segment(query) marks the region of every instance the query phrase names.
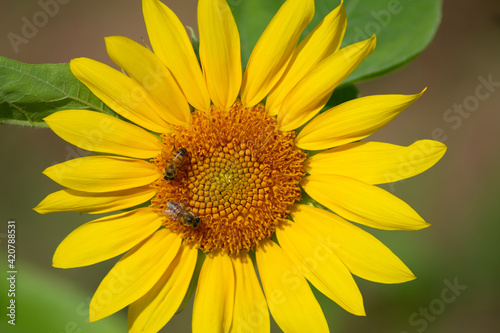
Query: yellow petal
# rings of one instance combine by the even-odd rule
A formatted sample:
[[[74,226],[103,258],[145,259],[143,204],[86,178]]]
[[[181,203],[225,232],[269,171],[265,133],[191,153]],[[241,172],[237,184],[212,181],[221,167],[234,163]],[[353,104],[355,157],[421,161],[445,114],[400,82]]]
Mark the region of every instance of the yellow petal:
[[[55,192],[49,195],[33,209],[41,214],[57,212],[79,212],[84,213],[97,214],[120,210],[136,206],[150,200],[156,194],[157,190],[148,186],[120,191],[99,193],[95,193],[66,189]]]
[[[226,0],[200,0],[198,3],[198,24],[200,39],[199,54],[208,90],[213,103],[220,108],[227,109],[235,102],[239,92],[242,78],[240,42],[239,35],[235,21]]]
[[[122,73],[104,64],[94,60],[86,58],[78,58],[70,60],[70,66],[72,73],[96,95],[101,100],[108,106],[119,114],[140,126],[157,133],[162,133],[170,131],[170,125],[157,115],[156,111],[153,107],[155,104],[151,97],[138,82]]]
[[[365,315],[362,296],[349,270],[341,260],[332,250],[328,248],[328,244],[323,243],[311,234],[308,229],[299,224],[284,219],[284,222],[277,228],[276,233],[281,247],[297,268],[318,290],[334,301],[348,311],[356,315]]]
[[[348,220],[376,228],[390,230],[417,230],[429,226],[408,204],[386,191],[376,186],[365,183],[352,178],[334,175],[311,175],[304,178],[302,185],[303,189],[314,199],[334,212]]]
[[[414,176],[425,171],[435,164],[444,154],[446,150],[446,146],[439,142],[431,140],[420,140],[407,147],[378,142],[358,142],[349,144],[320,153],[313,156],[308,159],[305,166],[305,170],[311,174],[334,174],[354,178],[370,184],[379,184],[393,182]]]
[[[321,309],[306,280],[297,268],[278,245],[269,239],[265,239],[256,247],[256,254],[257,264],[262,284],[271,314],[281,329],[285,332],[329,332],[328,325]]]
[[[123,190],[147,185],[160,177],[161,175],[160,171],[151,163],[141,160],[118,157],[104,156],[87,156],[78,158],[54,165],[44,170],[44,174],[61,185],[76,190],[90,192],[107,192]]]
[[[98,112],[79,110],[67,110],[56,112],[49,116],[43,119],[55,133],[66,141],[76,146],[86,150],[138,158],[143,159],[151,158],[156,156],[161,152],[162,146],[161,142],[152,134],[139,127],[111,116]]]
[[[244,76],[242,84],[241,99],[244,106],[249,107],[253,106],[260,102],[268,93],[278,81],[284,72],[297,44],[299,38],[302,32],[312,19],[314,12],[314,1],[310,0],[288,0],[281,7],[259,39],[251,54]]]
[[[186,99],[180,88],[170,72],[166,67],[150,50],[128,38],[120,36],[105,37],[107,51],[110,57],[117,65],[123,69],[133,78],[139,82],[158,104],[158,114],[166,121],[178,125],[189,122],[190,116],[190,109]]]
[[[299,127],[315,116],[326,104],[335,88],[375,49],[376,39],[374,34],[373,38],[345,47],[327,58],[320,63],[291,90],[285,98],[278,114],[278,121],[281,125],[280,129],[283,131],[288,131]]]
[[[296,139],[296,145],[302,149],[313,150],[320,150],[329,148],[360,140],[374,133],[383,127],[414,102],[424,93],[425,89],[420,94],[412,95],[383,95],[369,96],[356,99],[343,103],[319,115],[306,125],[299,134]]]
[[[156,212],[149,208],[141,208],[132,211],[100,218],[84,224],[76,229],[65,238],[57,248],[53,258],[53,266],[61,268],[70,268],[91,265],[109,259],[127,251],[155,232],[162,225],[162,219]]]
[[[266,101],[266,108],[271,115],[277,114],[286,96],[295,85],[302,79],[318,64],[327,57],[339,49],[342,40],[345,32],[346,22],[346,15],[342,0],[341,4],[323,19],[315,28],[299,45],[293,55],[283,75],[278,82],[270,92]]]
[[[210,99],[200,67],[189,38],[183,25],[174,13],[166,6],[158,0],[143,0],[143,9],[144,17],[150,41],[154,51],[158,57],[169,69],[180,86],[189,103],[195,108],[199,110],[208,110],[210,106]]]
[[[181,244],[179,251],[163,275],[151,290],[138,300],[129,306],[128,315],[128,319],[129,333],[150,332],[158,332],[173,316],[182,302],[191,280],[196,264],[198,254],[198,250],[185,244]]]
[[[102,281],[92,299],[90,305],[89,314],[91,322],[101,319],[116,312],[140,298],[152,288],[164,273],[178,252],[181,243],[181,239],[177,234],[171,233],[165,229],[161,229],[132,249],[120,259]]]
[[[232,263],[228,255],[224,253],[208,254],[203,264],[200,274],[194,302],[192,328],[193,333],[209,333],[230,332],[233,314],[235,291],[235,278]]]
[[[295,205],[291,215],[296,225],[307,231],[320,243],[327,246],[328,250],[333,251],[342,260],[352,273],[364,279],[381,283],[399,283],[408,281],[416,278],[400,259],[383,244],[374,237],[360,228],[355,226],[336,215],[321,209],[305,205]]]
[[[256,275],[254,267],[251,259],[247,253],[242,251],[233,258],[233,263],[235,275],[235,301],[232,327],[231,332],[238,332],[269,333],[270,329],[270,321],[267,303]]]

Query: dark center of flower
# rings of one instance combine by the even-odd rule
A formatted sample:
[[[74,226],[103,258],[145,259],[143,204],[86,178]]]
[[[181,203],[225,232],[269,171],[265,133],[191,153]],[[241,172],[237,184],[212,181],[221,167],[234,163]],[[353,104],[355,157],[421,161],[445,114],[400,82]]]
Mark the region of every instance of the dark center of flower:
[[[151,205],[165,216],[164,226],[177,233],[187,242],[193,243],[205,252],[220,250],[230,253],[235,253],[241,250],[247,251],[253,248],[259,240],[271,237],[279,220],[288,216],[291,207],[295,201],[300,200],[300,191],[299,182],[305,174],[302,165],[307,155],[293,145],[294,132],[281,132],[278,128],[275,118],[269,116],[261,104],[251,108],[245,108],[238,102],[228,111],[213,109],[209,112],[194,111],[190,126],[174,128],[173,132],[162,135],[164,146],[161,154],[153,161],[162,171],[172,169],[172,163],[176,165],[175,177],[170,181],[171,175],[158,180],[152,185],[159,190]],[[182,213],[191,222],[198,216],[200,224],[184,223],[186,219],[181,217]],[[182,147],[186,152],[184,160],[178,155]]]

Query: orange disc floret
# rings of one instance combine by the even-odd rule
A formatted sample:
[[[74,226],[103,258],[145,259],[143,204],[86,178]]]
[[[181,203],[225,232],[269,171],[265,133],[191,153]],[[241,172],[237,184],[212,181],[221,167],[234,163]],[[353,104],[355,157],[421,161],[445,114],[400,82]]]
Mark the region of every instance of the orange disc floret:
[[[261,105],[246,109],[238,101],[228,110],[213,109],[209,112],[194,111],[190,125],[185,127],[177,127],[170,133],[162,135],[164,146],[162,153],[152,161],[163,171],[171,162],[171,154],[181,148],[185,148],[187,152],[187,161],[179,168],[175,178],[171,180],[159,179],[152,185],[159,190],[151,205],[167,216],[163,225],[173,231],[180,234],[184,241],[195,244],[205,252],[221,250],[231,254],[252,249],[259,240],[272,237],[279,220],[288,216],[293,203],[301,198],[299,183],[304,175],[303,164],[307,154],[294,146],[295,132],[280,132],[275,118],[269,116]],[[192,212],[201,219],[201,223],[195,228],[183,225],[166,212],[168,202],[181,203],[187,211]]]

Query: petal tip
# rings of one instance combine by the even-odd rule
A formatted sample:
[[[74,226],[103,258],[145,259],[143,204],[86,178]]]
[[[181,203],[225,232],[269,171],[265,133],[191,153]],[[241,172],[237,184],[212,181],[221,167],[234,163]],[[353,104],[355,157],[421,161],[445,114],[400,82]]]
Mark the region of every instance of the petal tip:
[[[64,263],[64,259],[61,257],[61,253],[59,250],[60,245],[56,250],[53,256],[52,261],[52,266],[56,268],[60,268],[64,269],[66,268],[70,268],[73,267]]]
[[[426,92],[427,88],[428,87],[424,87],[422,91],[414,95],[413,96],[413,101],[416,101],[418,99]],[[409,96],[411,96],[410,94]]]
[[[43,118],[42,118],[47,124],[48,122],[47,120],[53,119],[51,118],[58,112],[55,112],[51,114],[47,116],[46,116]]]
[[[427,228],[431,226],[431,224],[427,222],[422,219],[423,220],[418,221],[418,224],[416,224],[413,230],[421,230]]]
[[[359,316],[366,316],[366,312],[363,306],[362,308],[355,312],[353,312],[354,315]]]
[[[36,206],[31,209],[40,214],[46,214],[47,212],[47,211],[43,209],[43,206],[39,204],[39,205]]]
[[[84,74],[84,70],[89,61],[92,61],[92,59],[84,57],[80,57],[78,58],[74,58],[69,61],[70,69],[73,75],[80,80],[81,78],[85,77]]]
[[[376,34],[373,34],[371,37],[363,41],[359,42],[360,43],[366,43],[365,47],[369,49],[369,52],[372,52],[376,47],[377,42],[377,38]]]
[[[377,38],[375,34],[374,33],[370,39],[371,52],[372,51],[376,48],[377,40]]]
[[[101,315],[103,314],[98,312],[95,310],[96,305],[98,308],[98,306],[96,303],[96,299],[95,294],[90,303],[89,310],[89,322],[92,323],[97,321],[105,317],[105,316]]]
[[[58,258],[56,258],[56,254],[55,253],[52,262],[52,266],[56,268],[64,269],[69,268],[73,268],[70,266],[66,265]]]
[[[49,167],[48,167],[42,171],[42,174],[50,178],[51,179],[53,179],[53,173],[54,169],[53,167],[55,166],[51,166]]]
[[[406,230],[412,230],[416,231],[417,230],[421,230],[427,228],[431,226],[431,224],[426,222],[423,220],[419,220],[412,226],[408,229]]]
[[[406,280],[400,281],[404,283],[405,282],[411,281],[416,279],[417,278],[412,272],[408,270],[409,272],[408,271]]]
[[[89,322],[92,323],[98,320],[95,316],[90,313],[89,314]]]
[[[74,58],[70,60],[69,65],[70,63],[70,68],[72,69],[76,66],[80,65],[84,62],[90,60],[92,60],[91,59],[84,57],[77,57],[79,58]]]
[[[447,149],[448,147],[444,144],[440,142],[441,146],[440,144],[438,148],[439,149],[439,153],[441,154],[440,160],[442,158],[447,151]]]

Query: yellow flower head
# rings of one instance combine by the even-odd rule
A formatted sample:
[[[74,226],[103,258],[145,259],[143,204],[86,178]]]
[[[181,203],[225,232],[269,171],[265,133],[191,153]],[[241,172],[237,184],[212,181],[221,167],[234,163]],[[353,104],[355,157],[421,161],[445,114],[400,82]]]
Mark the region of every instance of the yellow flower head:
[[[85,57],[71,60],[71,72],[97,96],[125,120],[86,110],[63,110],[44,119],[53,131],[70,143],[101,155],[82,157],[47,168],[44,173],[67,189],[49,195],[35,209],[41,213],[71,211],[95,214],[128,209],[87,223],[72,232],[56,249],[53,266],[65,268],[90,265],[125,253],[99,285],[90,305],[90,321],[98,320],[129,306],[129,332],[157,332],[170,320],[181,304],[194,274],[199,274],[194,305],[193,332],[270,332],[269,311],[284,332],[328,332],[324,315],[307,281],[352,314],[364,315],[362,296],[351,274],[376,282],[397,283],[414,279],[412,272],[382,243],[347,220],[379,229],[417,230],[429,226],[409,205],[375,185],[401,180],[425,171],[440,159],[447,148],[440,143],[424,139],[406,147],[386,143],[358,141],[378,131],[423,94],[369,96],[349,101],[320,113],[334,90],[375,48],[376,37],[339,49],[347,25],[343,3],[331,12],[302,42],[297,41],[314,15],[314,0],[286,0],[254,48],[243,75],[238,31],[226,0],[200,0],[198,5],[199,61],[183,26],[173,12],[158,0],[143,0],[144,17],[153,51],[125,37],[106,37],[107,54],[125,73]],[[302,201],[303,191],[314,200]]]

